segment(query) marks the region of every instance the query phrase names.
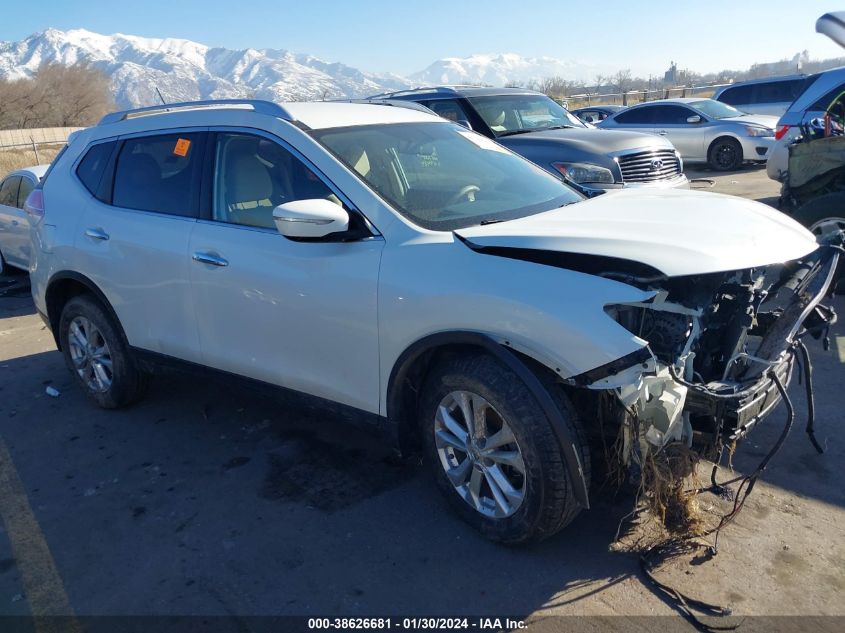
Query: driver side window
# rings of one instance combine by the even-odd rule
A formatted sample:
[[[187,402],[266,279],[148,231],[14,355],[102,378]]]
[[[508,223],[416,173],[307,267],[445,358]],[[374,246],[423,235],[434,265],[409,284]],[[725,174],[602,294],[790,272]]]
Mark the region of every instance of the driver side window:
[[[273,211],[279,205],[296,200],[323,198],[342,204],[329,187],[300,160],[276,142],[259,136],[237,133],[221,133],[216,136],[214,181],[212,204],[212,216],[215,221],[253,227],[274,229]]]

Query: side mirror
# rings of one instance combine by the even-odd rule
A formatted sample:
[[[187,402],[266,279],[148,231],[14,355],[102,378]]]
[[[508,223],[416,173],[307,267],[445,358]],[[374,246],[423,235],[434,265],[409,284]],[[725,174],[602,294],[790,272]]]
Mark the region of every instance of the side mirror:
[[[293,201],[279,205],[273,210],[273,218],[279,233],[285,237],[296,238],[320,238],[333,233],[345,231],[349,228],[349,216],[346,210],[327,199],[307,199]]]
[[[686,122],[690,124],[697,124],[702,122],[702,117],[698,115],[692,115],[692,116],[687,117]]]

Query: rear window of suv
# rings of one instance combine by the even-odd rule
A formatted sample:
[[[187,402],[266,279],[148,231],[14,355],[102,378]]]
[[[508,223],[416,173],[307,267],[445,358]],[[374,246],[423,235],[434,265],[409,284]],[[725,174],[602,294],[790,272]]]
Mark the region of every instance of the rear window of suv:
[[[117,142],[111,141],[109,142],[99,143],[90,147],[78,166],[76,172],[80,180],[89,192],[96,197],[103,200],[103,195],[98,195],[100,192],[100,186],[112,153]]]
[[[112,204],[118,207],[191,217],[198,216],[201,163],[201,142],[204,138],[203,133],[180,133],[132,138],[125,140],[116,161],[113,187]]]

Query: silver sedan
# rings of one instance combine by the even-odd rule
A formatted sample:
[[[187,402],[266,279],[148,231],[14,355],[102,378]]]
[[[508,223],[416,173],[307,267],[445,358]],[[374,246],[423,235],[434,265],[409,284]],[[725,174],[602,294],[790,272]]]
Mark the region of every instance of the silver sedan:
[[[598,124],[601,129],[625,129],[658,134],[670,140],[686,162],[707,162],[713,169],[722,171],[737,169],[744,161],[765,162],[775,141],[774,130],[777,123],[777,117],[762,115],[750,115],[713,99],[689,98],[680,98],[643,103],[618,112]]]
[[[27,270],[29,265],[30,247],[29,221],[23,209],[24,203],[28,195],[37,185],[46,172],[48,165],[40,165],[14,171],[4,177],[0,183],[0,273],[6,265]]]

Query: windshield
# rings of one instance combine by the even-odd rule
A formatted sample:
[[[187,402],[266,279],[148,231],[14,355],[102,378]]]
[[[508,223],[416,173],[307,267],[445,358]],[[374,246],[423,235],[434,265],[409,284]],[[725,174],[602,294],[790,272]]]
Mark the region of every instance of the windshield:
[[[522,94],[524,95],[500,95],[477,97],[470,97],[469,100],[485,122],[497,136],[564,127],[574,127],[583,128],[587,127],[583,122],[550,98],[544,95]]]
[[[725,104],[721,102],[710,99],[692,102],[688,104],[708,117],[715,119],[722,119],[736,117],[745,116],[747,113],[731,106]]]
[[[384,124],[314,130],[311,134],[393,206],[413,222],[427,229],[449,231],[488,222],[508,220],[548,210],[581,200],[582,196],[555,177],[489,139],[455,124],[439,122]]]

